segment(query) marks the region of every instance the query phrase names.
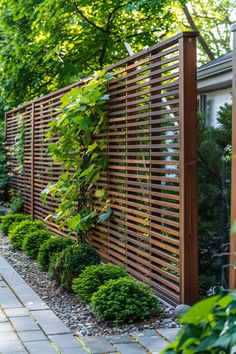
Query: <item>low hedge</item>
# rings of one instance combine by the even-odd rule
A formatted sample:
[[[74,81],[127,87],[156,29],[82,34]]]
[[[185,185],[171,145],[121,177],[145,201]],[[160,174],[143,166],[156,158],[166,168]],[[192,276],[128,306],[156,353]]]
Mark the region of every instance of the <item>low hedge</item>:
[[[22,250],[30,257],[34,259],[37,259],[38,254],[40,246],[47,240],[50,238],[51,234],[48,230],[41,229],[43,230],[38,230],[31,233],[27,235],[24,239],[22,246]]]
[[[106,284],[99,287],[98,291],[94,293],[91,300],[91,304],[97,316],[100,320],[105,320],[112,321],[116,323],[120,323],[125,322],[130,323],[132,322],[146,319],[161,313],[162,311],[159,302],[157,298],[150,288],[150,287],[129,277],[112,280],[109,280]]]
[[[56,256],[54,258],[50,263],[49,268],[49,274],[50,278],[54,280],[64,288],[70,291],[72,287],[72,283],[74,279],[78,277],[84,269],[88,266],[100,263],[100,257],[94,248],[86,244],[82,244],[78,245],[73,245],[68,247]]]
[[[18,222],[19,223],[25,220],[31,221],[31,216],[22,214],[8,214],[6,215],[1,217],[1,228],[5,236],[8,236],[9,232],[13,225],[14,228]]]
[[[45,226],[44,225],[41,221],[33,221],[25,220],[18,224],[12,229],[9,232],[9,239],[11,244],[14,249],[21,250],[25,238],[31,233],[40,230],[46,230]]]
[[[40,246],[37,259],[39,263],[42,270],[44,271],[48,271],[49,264],[53,255],[62,251],[69,246],[73,244],[72,240],[68,238],[64,238],[56,236],[52,236],[47,240]]]
[[[108,281],[112,279],[116,279],[127,276],[127,271],[123,267],[110,264],[104,265],[93,265],[86,268],[82,272],[79,278],[74,279],[72,287],[75,293],[80,299],[81,301],[86,303],[90,303],[93,294],[98,290],[100,286],[105,284]]]

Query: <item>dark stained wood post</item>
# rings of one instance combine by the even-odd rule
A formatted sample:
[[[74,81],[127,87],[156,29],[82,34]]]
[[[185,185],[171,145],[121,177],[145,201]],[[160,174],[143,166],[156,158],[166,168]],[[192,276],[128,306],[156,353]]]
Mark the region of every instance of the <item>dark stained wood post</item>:
[[[197,229],[197,79],[196,56],[196,32],[188,33],[187,32],[182,34],[179,40],[179,53],[180,57],[179,90],[180,118],[180,174],[181,178],[180,193],[180,203],[181,207],[180,214],[180,303],[191,304],[197,300],[198,288],[198,252]]]
[[[231,27],[233,34],[233,46],[232,69],[232,89],[233,87],[232,93],[233,99],[232,122],[232,159],[231,182],[231,227],[236,221],[236,23]],[[230,237],[230,263],[235,263],[236,257],[235,258],[236,246],[236,231]],[[235,267],[231,265],[230,270],[230,284],[229,284],[232,289],[236,287],[236,274]]]
[[[32,106],[31,111],[32,109],[31,120],[31,214],[33,220],[34,218],[34,159],[34,150],[35,132],[35,104],[36,103],[32,102]]]

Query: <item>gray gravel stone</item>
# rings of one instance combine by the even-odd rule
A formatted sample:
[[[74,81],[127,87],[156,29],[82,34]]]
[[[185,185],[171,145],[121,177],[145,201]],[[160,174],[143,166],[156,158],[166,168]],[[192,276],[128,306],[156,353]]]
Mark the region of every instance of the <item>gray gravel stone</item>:
[[[180,317],[181,316],[188,311],[190,307],[189,305],[181,304],[179,305],[178,305],[175,309],[174,313],[176,317]]]
[[[127,325],[116,325],[106,322],[101,322],[96,319],[91,309],[88,305],[80,303],[78,299],[72,294],[57,286],[54,282],[49,279],[47,273],[42,272],[39,268],[38,263],[31,259],[23,253],[19,251],[13,251],[9,246],[9,239],[0,236],[0,252],[4,257],[13,267],[16,271],[11,271],[10,277],[12,278],[15,285],[15,289],[23,299],[29,310],[36,309],[38,305],[43,307],[46,305],[40,301],[36,301],[36,297],[31,301],[32,298],[29,293],[24,296],[24,289],[21,285],[22,281],[19,275],[23,278],[44,301],[62,321],[68,327],[76,334],[80,336],[96,336],[101,335],[108,336],[116,334],[121,334],[148,329],[168,328],[179,325],[175,323],[174,308],[163,304],[164,314],[160,317],[149,320],[143,323],[139,323]],[[4,267],[8,267],[7,262],[3,261],[0,265],[1,271],[4,271]]]

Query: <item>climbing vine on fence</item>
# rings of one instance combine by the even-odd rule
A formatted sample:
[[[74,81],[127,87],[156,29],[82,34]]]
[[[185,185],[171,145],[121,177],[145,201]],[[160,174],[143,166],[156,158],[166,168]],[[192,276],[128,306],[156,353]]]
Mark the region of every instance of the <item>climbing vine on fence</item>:
[[[111,75],[102,71],[97,73],[82,86],[74,88],[61,98],[61,110],[58,116],[49,125],[49,129],[46,140],[56,137],[57,142],[50,145],[49,152],[54,162],[60,163],[64,172],[55,184],[49,184],[42,193],[43,202],[46,202],[47,196],[58,197],[59,201],[59,205],[55,212],[54,217],[58,224],[62,227],[66,226],[71,233],[76,233],[78,240],[84,242],[89,232],[95,223],[104,221],[112,214],[107,202],[102,209],[98,208],[96,201],[106,201],[106,190],[103,188],[99,188],[95,185],[106,170],[108,161],[105,153],[107,144],[105,138],[98,135],[107,130],[107,111],[106,107],[108,98],[107,89],[107,82]]]
[[[12,157],[17,159],[17,165],[15,169],[15,172],[19,174],[23,174],[24,172],[24,147],[25,127],[25,120],[23,115],[19,114],[18,114],[17,118],[18,126],[18,133],[16,136],[14,144],[11,147],[11,148],[10,152]]]

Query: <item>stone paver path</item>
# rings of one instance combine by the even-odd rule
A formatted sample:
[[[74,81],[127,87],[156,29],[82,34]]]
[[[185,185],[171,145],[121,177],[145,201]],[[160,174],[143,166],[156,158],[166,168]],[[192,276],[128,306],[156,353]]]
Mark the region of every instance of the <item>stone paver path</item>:
[[[157,331],[151,330],[126,334],[98,337],[75,337],[71,332],[46,304],[17,273],[4,258],[0,256],[0,354],[19,354],[23,353],[38,354],[49,354],[53,353],[70,354],[119,354],[159,354],[175,337],[178,329],[161,329]]]

